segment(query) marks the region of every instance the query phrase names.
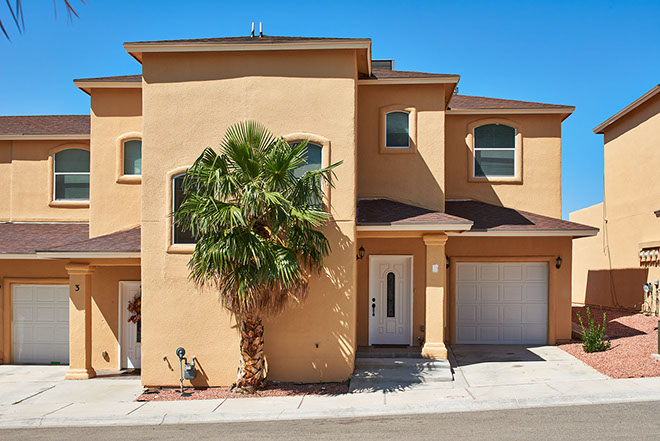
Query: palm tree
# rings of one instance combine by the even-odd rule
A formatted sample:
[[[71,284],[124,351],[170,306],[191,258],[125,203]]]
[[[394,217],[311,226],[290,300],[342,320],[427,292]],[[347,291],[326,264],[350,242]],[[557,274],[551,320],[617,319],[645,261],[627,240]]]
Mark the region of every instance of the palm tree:
[[[330,216],[321,206],[324,182],[332,186],[336,164],[297,176],[293,172],[306,163],[307,141],[292,145],[281,138],[276,138],[261,124],[250,121],[233,125],[227,131],[221,144],[221,154],[207,147],[184,176],[184,199],[173,215],[178,226],[193,233],[198,240],[189,263],[190,276],[196,285],[217,288],[222,304],[233,314],[240,326],[241,363],[235,389],[244,393],[253,393],[265,386],[264,333],[263,319],[281,311],[290,300],[302,301],[306,295],[311,271],[322,271],[324,257],[330,253],[330,243],[320,230]]]
[[[23,9],[21,0],[16,0],[13,7],[10,0],[5,0],[6,5],[15,24],[20,34],[25,30],[25,25]],[[78,19],[79,17],[74,8],[70,3],[69,0],[62,0],[69,19],[72,20],[74,15]],[[1,19],[0,20],[0,29],[8,40],[10,40],[9,35]],[[57,18],[57,1],[53,0],[53,5],[55,14],[55,18]],[[80,0],[82,4],[86,5],[85,0]]]

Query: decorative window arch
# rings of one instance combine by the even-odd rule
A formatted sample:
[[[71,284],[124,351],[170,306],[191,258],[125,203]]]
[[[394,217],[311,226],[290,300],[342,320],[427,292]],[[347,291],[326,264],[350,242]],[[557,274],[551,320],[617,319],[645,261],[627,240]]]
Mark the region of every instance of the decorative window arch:
[[[137,184],[141,183],[142,165],[142,134],[139,132],[129,132],[118,137],[116,141],[117,155],[117,164],[116,168],[117,179],[117,183],[130,184]]]
[[[53,153],[53,185],[52,202],[80,202],[89,204],[90,175],[90,150],[79,147],[65,147]]]
[[[406,154],[415,153],[417,149],[417,112],[415,107],[401,104],[395,104],[382,107],[379,110],[379,149],[380,153],[389,154]]]
[[[467,129],[466,142],[469,148],[468,165],[468,182],[484,182],[522,184],[522,135],[519,124],[513,121],[502,118],[488,118],[469,123]]]

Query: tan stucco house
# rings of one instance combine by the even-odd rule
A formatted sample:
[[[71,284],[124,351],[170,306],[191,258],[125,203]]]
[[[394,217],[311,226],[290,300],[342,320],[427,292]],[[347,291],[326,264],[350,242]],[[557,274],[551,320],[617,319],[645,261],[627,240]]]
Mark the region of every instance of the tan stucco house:
[[[646,300],[652,303],[645,306],[656,310],[655,300],[645,298],[644,285],[651,282],[653,294],[658,287],[654,282],[660,278],[660,181],[657,171],[660,167],[660,84],[649,91],[595,128],[594,133],[604,135],[604,202],[570,213],[570,220],[597,227],[601,230],[596,236],[576,242],[573,252],[573,299],[576,304],[596,305],[621,308],[642,309]]]
[[[180,200],[181,175],[206,146],[218,147],[227,126],[243,120],[256,120],[290,141],[310,140],[310,167],[342,161],[334,187],[325,195],[333,219],[323,230],[333,244],[325,272],[312,278],[308,299],[266,322],[265,346],[270,379],[308,382],[345,380],[352,374],[356,352],[368,345],[413,345],[429,358],[446,358],[448,344],[550,344],[570,338],[572,239],[596,234],[596,228],[561,220],[561,124],[574,107],[455,94],[459,75],[396,71],[391,60],[371,60],[371,39],[310,38],[258,36],[126,43],[124,47],[142,69],[141,75],[78,79],[74,85],[91,97],[91,115],[0,117],[0,272],[3,292],[0,357],[4,363],[69,363],[68,378],[90,378],[98,371],[140,367],[144,385],[176,385],[179,377],[175,348],[183,346],[197,361],[196,385],[226,385],[234,382],[239,361],[238,336],[233,319],[219,304],[216,293],[197,290],[188,279],[187,261],[194,246],[187,235],[173,227],[169,214]],[[141,295],[142,319],[139,325],[128,322],[128,304]]]

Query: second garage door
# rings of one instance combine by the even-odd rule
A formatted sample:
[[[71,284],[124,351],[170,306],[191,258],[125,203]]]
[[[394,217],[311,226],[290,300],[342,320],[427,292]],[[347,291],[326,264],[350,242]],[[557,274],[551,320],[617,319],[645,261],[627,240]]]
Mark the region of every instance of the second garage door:
[[[506,263],[458,263],[456,274],[456,343],[461,344],[547,344],[548,300],[548,263],[508,262]]]

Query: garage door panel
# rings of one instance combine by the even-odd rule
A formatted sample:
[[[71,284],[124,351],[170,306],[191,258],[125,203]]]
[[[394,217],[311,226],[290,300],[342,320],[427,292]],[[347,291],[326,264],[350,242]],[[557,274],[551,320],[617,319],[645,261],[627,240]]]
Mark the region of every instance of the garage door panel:
[[[504,263],[457,263],[456,336],[457,343],[512,344],[544,344],[547,340],[548,286],[547,279],[547,263],[508,262]],[[460,281],[457,274],[473,275],[476,267],[477,281]]]
[[[499,286],[496,284],[485,284],[480,286],[479,292],[479,296],[481,303],[499,303],[500,299],[499,294]]]
[[[461,265],[457,270],[457,280],[462,281],[477,281],[477,264],[471,264],[467,263]]]
[[[69,341],[69,288],[65,285],[15,285],[12,290],[12,350],[14,363],[33,364],[68,363]]]

